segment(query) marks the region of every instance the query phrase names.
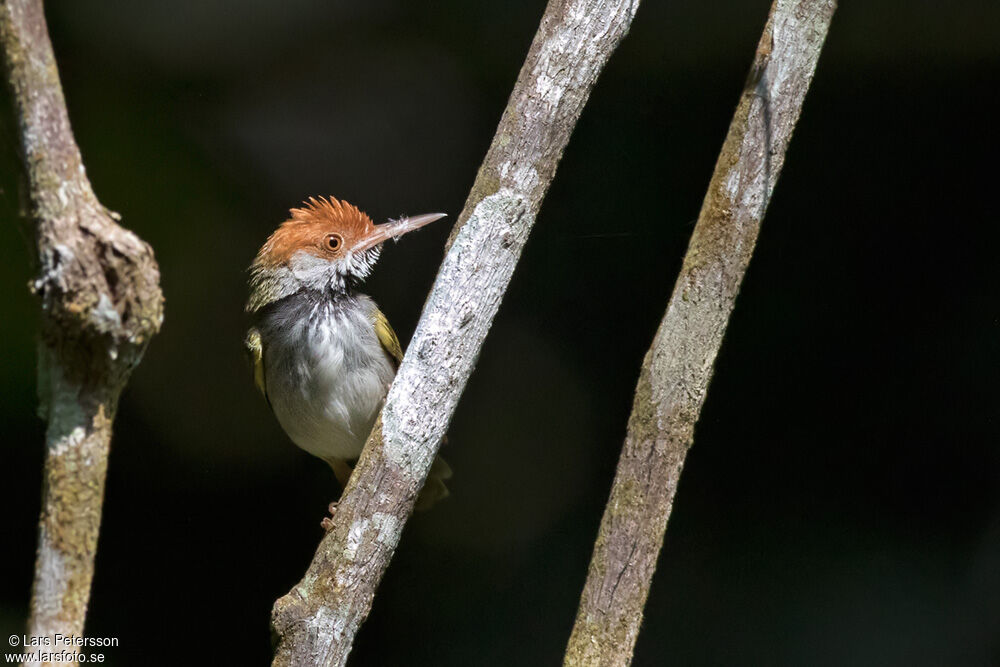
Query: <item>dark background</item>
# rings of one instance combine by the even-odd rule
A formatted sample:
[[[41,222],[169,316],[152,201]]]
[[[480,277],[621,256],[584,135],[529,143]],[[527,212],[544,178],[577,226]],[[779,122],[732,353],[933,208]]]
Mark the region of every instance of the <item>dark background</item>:
[[[993,0],[845,2],[837,14],[729,329],[683,477],[636,650],[635,665],[1000,665],[1000,371],[997,184],[1000,5]],[[167,301],[165,325],[129,384],[117,420],[87,635],[119,637],[109,665],[262,664],[269,660],[269,608],[303,573],[321,535],[319,521],[338,490],[327,466],[291,446],[251,385],[242,355],[246,267],[267,235],[304,196],[329,193],[356,203],[377,218],[441,210],[459,213],[541,15],[545,2],[238,0],[78,0],[49,3],[50,26],[76,136],[99,198],[156,249]],[[567,638],[624,430],[639,366],[666,302],[768,10],[768,1],[645,1],[583,115],[453,423],[447,455],[455,470],[450,501],[411,522],[354,650],[355,665],[557,665]],[[16,162],[8,118],[0,162],[0,308],[0,517],[0,638],[22,630],[29,600],[41,479],[43,425],[34,415],[34,302],[25,287],[32,270],[15,220]],[[367,288],[408,340],[439,261],[450,224],[444,221],[389,248]]]

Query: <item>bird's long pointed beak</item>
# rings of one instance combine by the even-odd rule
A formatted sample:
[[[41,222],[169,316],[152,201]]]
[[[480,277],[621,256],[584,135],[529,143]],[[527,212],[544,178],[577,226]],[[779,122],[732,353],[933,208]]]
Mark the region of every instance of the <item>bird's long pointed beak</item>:
[[[389,239],[395,239],[407,233],[447,216],[443,213],[431,213],[408,217],[382,224],[375,225],[373,232],[360,241],[352,250],[359,251],[371,248]]]

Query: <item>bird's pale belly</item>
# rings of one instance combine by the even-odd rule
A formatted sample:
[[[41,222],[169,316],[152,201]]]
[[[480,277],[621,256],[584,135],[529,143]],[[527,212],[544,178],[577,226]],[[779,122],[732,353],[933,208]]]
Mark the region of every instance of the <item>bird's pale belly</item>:
[[[317,457],[350,460],[358,457],[372,428],[385,395],[387,384],[391,379],[391,371],[387,379],[370,370],[353,372],[343,379],[339,386],[310,386],[297,396],[290,392],[289,401],[277,397],[273,399],[274,412],[280,424],[296,445]],[[345,401],[345,395],[350,395],[350,399]]]
[[[265,343],[265,370],[268,397],[279,423],[296,445],[319,458],[350,460],[358,457],[371,430],[395,372],[392,363],[376,337],[365,308],[356,308],[303,322]]]

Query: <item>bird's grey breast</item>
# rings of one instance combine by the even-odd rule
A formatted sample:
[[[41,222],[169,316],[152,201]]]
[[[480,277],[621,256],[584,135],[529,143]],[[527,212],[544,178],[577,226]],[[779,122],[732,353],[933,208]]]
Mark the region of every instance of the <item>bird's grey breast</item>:
[[[339,295],[335,299],[323,294],[299,292],[269,306],[262,315],[258,324],[263,344],[267,394],[280,424],[294,442],[307,451],[323,458],[353,459],[359,455],[395,372],[393,364],[379,342],[373,324],[374,301],[363,295]]]

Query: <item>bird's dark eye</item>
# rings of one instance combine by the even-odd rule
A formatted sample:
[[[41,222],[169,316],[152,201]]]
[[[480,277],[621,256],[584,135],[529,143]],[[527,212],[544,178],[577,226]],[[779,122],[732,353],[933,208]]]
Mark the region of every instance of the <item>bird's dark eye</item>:
[[[330,234],[326,236],[325,243],[327,248],[332,251],[337,251],[342,247],[343,241],[342,237],[338,234]]]

